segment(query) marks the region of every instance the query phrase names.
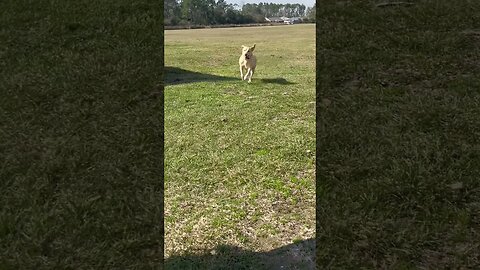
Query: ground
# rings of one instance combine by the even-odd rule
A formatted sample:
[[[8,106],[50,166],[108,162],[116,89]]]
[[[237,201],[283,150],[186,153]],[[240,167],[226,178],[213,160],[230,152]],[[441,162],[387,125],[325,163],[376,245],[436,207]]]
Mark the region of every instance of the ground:
[[[163,108],[161,101],[163,50],[161,24],[161,9],[158,4],[146,1],[7,1],[0,1],[0,191],[0,269],[157,269],[163,258],[162,189],[162,130]]]
[[[480,263],[479,243],[480,235],[480,121],[480,24],[479,1],[413,1],[414,5],[376,7],[375,1],[327,1],[317,8],[318,21],[317,34],[317,97],[318,103],[317,142],[318,146],[317,185],[317,262],[320,269],[477,269]]]
[[[283,26],[184,30],[165,31],[165,55],[166,77],[165,102],[165,242],[166,258],[193,250],[201,254],[222,245],[229,245],[250,252],[265,252],[314,237],[315,207],[315,57],[315,26],[311,24]],[[238,63],[242,45],[252,45],[256,43],[257,68],[251,84],[241,80]]]

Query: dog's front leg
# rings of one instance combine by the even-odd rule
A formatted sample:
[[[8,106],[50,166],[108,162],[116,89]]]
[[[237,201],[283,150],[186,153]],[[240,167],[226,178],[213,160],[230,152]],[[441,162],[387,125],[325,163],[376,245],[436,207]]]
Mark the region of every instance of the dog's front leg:
[[[251,82],[251,79],[254,73],[254,69],[251,69],[250,72],[249,81],[247,82]]]
[[[243,79],[243,80],[247,80],[248,77],[251,71],[251,70],[252,69],[248,68],[246,73]]]
[[[243,72],[243,68],[241,65],[240,67],[241,79],[244,80]]]

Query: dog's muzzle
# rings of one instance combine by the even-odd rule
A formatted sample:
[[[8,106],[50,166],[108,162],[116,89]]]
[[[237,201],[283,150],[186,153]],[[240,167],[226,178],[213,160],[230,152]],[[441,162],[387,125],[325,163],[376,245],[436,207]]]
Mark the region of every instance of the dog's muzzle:
[[[249,59],[249,57],[246,53],[245,55],[245,58],[248,59]]]

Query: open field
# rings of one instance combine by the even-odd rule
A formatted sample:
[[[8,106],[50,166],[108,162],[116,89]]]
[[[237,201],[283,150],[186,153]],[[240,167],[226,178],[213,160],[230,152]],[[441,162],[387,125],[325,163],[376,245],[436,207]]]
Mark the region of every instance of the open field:
[[[318,269],[480,269],[480,22],[480,1],[416,1],[410,6],[376,8],[373,1],[325,1],[317,10],[317,34],[319,109],[318,113],[317,228],[318,239],[317,248]]]
[[[0,2],[0,270],[83,269],[158,269],[163,257],[162,194],[162,120],[161,85],[162,57],[161,4],[144,1],[22,1],[5,0]]]
[[[250,252],[263,252],[314,237],[315,193],[315,87],[315,25],[182,30],[170,30],[165,32],[165,64],[166,68],[165,115],[165,245],[167,269],[191,269],[188,267],[227,267],[224,261],[213,260],[210,265],[200,255],[225,245]],[[240,80],[238,61],[242,44],[248,45],[257,44],[255,51],[259,63],[251,84]],[[252,261],[239,260],[248,269],[263,269]],[[192,260],[192,254],[199,254],[198,260]],[[312,259],[306,255],[299,259],[307,261]]]

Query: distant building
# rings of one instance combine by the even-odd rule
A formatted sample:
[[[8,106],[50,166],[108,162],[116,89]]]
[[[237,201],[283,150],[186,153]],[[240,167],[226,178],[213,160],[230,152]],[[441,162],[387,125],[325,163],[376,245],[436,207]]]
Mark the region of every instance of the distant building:
[[[285,20],[281,18],[283,17],[273,17],[267,18],[266,16],[265,20],[268,22],[279,23],[283,23],[284,21]]]
[[[293,17],[291,18],[286,18],[284,21],[285,24],[291,24],[298,23],[302,21],[302,19],[297,17]]]
[[[301,18],[295,17],[291,18],[285,17],[271,17],[269,18],[265,17],[265,21],[275,23],[279,23],[292,24],[297,23],[302,21]]]

